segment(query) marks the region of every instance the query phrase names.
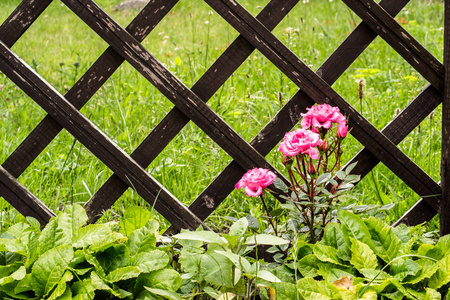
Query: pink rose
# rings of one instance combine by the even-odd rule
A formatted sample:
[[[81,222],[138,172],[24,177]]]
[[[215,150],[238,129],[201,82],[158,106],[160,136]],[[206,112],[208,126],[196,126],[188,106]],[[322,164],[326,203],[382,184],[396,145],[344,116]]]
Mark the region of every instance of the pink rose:
[[[309,155],[312,159],[318,159],[319,155],[319,150],[314,147],[321,145],[323,141],[320,138],[319,134],[318,134],[306,129],[299,129],[285,134],[284,141],[280,143],[278,151],[282,152],[285,156],[289,156],[293,157],[300,153]]]
[[[316,127],[322,127],[329,130],[333,123],[342,124],[346,125],[346,120],[344,116],[340,112],[338,107],[333,107],[327,104],[319,104],[321,105],[314,106],[310,108],[307,108],[308,112],[304,114],[300,114],[304,117],[301,122],[301,126],[304,128],[310,128],[311,126]]]
[[[338,124],[337,127],[337,136],[340,138],[344,138],[347,134],[348,130],[348,126],[347,126],[343,124]]]
[[[244,187],[245,192],[246,196],[255,197],[259,196],[266,187],[273,183],[276,176],[273,172],[266,169],[260,168],[257,168],[247,171],[234,187],[237,189]]]

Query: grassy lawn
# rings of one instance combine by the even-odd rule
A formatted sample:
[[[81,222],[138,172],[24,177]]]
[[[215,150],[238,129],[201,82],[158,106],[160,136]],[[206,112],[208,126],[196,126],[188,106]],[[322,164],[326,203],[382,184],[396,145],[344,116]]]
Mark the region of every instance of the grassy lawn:
[[[59,1],[54,1],[12,49],[61,93],[65,93],[107,48],[107,44],[65,6]],[[201,0],[180,1],[142,44],[190,88],[237,36],[237,32]],[[426,81],[380,38],[377,38],[332,87],[380,130],[427,85]],[[126,62],[81,110],[87,116],[125,151],[131,153],[174,105],[168,100]],[[298,88],[260,53],[256,50],[208,103],[225,120],[249,142],[289,99],[297,92]],[[110,170],[64,130],[25,172],[19,180],[53,210],[63,209],[65,205],[73,203],[84,204],[111,174]],[[340,1],[312,0],[300,2],[274,31],[275,35],[314,70],[318,69],[361,20]],[[149,172],[180,200],[187,204],[193,201],[229,162],[231,158],[191,122],[148,168]],[[44,111],[2,74],[0,74],[0,141],[0,158],[2,162],[14,151],[45,115]],[[354,194],[357,203],[370,204],[397,203],[387,220],[396,221],[419,197],[412,191],[386,167],[379,165],[355,187]],[[444,2],[415,0],[410,2],[397,17],[398,22],[442,62]],[[439,109],[428,118],[398,146],[434,179],[439,181],[441,114]],[[218,224],[226,222],[225,216],[261,215],[261,206],[239,192],[233,192],[210,220]],[[120,0],[98,0],[96,1],[124,27],[134,18],[136,11],[113,11]],[[144,202],[139,196],[130,189],[104,217],[105,221],[122,214],[124,206]],[[20,0],[2,0],[0,6],[0,21],[4,21],[18,4]],[[354,138],[348,138],[345,148],[345,161],[360,151],[361,146]],[[15,213],[4,199],[0,199],[1,222],[9,222]],[[268,1],[241,0],[242,5],[256,15]],[[275,148],[266,158],[281,169],[280,155]],[[365,82],[363,100],[358,99],[358,80]]]

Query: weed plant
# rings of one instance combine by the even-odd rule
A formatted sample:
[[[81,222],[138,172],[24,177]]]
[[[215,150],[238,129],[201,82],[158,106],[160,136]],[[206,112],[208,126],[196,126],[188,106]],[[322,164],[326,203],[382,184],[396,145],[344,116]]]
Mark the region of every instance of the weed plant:
[[[106,43],[59,1],[54,1],[12,49],[58,90],[64,94],[107,47]],[[190,88],[236,37],[238,33],[201,0],[191,0],[179,2],[142,44]],[[380,130],[427,85],[426,81],[381,39],[377,38],[333,86],[333,87]],[[131,153],[173,106],[170,102],[128,64],[124,63],[81,111],[127,152]],[[256,50],[208,103],[219,114],[249,142],[290,98],[299,89],[260,53]],[[18,179],[53,210],[63,209],[66,204],[85,203],[110,175],[111,171],[69,134],[63,131]],[[275,35],[314,70],[318,69],[361,20],[340,1],[312,0],[301,1],[274,31]],[[190,203],[230,161],[230,157],[191,122],[181,132],[149,167],[148,171],[183,202]],[[0,74],[0,141],[0,161],[4,161],[20,144],[45,115],[44,111],[2,74]],[[397,204],[387,221],[394,221],[418,200],[418,196],[413,192],[385,166],[379,165],[358,184],[354,192],[358,202],[366,204],[385,204],[392,201]],[[443,3],[439,1],[415,1],[410,2],[397,17],[398,22],[426,47],[433,54],[441,60],[443,45]],[[441,117],[439,108],[405,139],[399,147],[434,179],[439,180]],[[228,216],[240,217],[249,212],[257,216],[262,215],[261,206],[234,192],[209,220],[224,227]],[[98,0],[96,1],[124,27],[137,15],[137,11],[113,11],[120,0]],[[123,215],[123,207],[133,204],[143,204],[143,200],[130,189],[105,216],[104,221]],[[2,0],[0,6],[0,21],[5,20],[21,0]],[[3,213],[0,224],[13,221],[15,214],[6,201],[1,198],[0,209]],[[241,0],[242,5],[256,15],[268,1]],[[350,159],[362,146],[351,137],[346,145],[344,161]],[[280,154],[275,149],[266,158],[278,167]],[[363,80],[363,98],[358,98],[358,82]],[[271,199],[268,205],[277,206],[276,200]]]

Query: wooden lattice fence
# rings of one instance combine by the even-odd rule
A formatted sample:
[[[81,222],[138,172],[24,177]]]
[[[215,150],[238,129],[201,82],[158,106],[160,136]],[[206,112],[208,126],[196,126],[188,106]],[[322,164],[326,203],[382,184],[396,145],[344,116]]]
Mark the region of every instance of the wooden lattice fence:
[[[55,214],[22,185],[17,179],[55,137],[64,128],[101,160],[114,173],[85,205],[90,222],[95,222],[104,210],[108,209],[130,186],[172,224],[168,234],[183,228],[194,229],[202,225],[207,228],[203,222],[233,190],[234,185],[247,169],[258,167],[269,168],[282,178],[281,174],[264,158],[300,119],[300,113],[315,103],[328,103],[339,108],[349,119],[351,134],[365,147],[348,163],[359,162],[352,172],[365,177],[380,161],[384,164],[422,198],[398,221],[412,225],[430,220],[441,208],[449,205],[447,192],[396,146],[445,99],[449,99],[449,79],[445,76],[444,65],[431,54],[394,20],[394,16],[407,4],[409,0],[384,0],[379,3],[369,0],[342,0],[363,20],[315,73],[270,32],[298,2],[298,0],[272,0],[255,18],[234,0],[204,0],[241,34],[212,65],[190,90],[144,48],[140,43],[167,14],[178,0],[151,0],[127,27],[123,28],[92,0],[61,0],[110,46],[64,96],[60,94],[25,63],[10,49],[53,0],[24,0],[0,27],[0,70],[45,110],[48,114],[23,142],[0,167],[0,195],[24,215],[36,217],[43,225]],[[330,87],[339,78],[377,36],[381,37],[427,80],[430,84],[380,132]],[[175,106],[153,130],[131,155],[125,153],[79,111],[125,60],[129,63],[170,100]],[[249,144],[205,104],[256,48],[297,85],[300,89]],[[190,120],[199,127],[234,159],[188,208],[144,170]],[[443,165],[447,163],[448,127],[448,107],[444,104]],[[442,220],[450,219],[446,209],[441,212]],[[445,22],[446,46],[449,26]],[[441,226],[443,231],[450,231],[450,226]],[[443,183],[448,175],[443,171]]]

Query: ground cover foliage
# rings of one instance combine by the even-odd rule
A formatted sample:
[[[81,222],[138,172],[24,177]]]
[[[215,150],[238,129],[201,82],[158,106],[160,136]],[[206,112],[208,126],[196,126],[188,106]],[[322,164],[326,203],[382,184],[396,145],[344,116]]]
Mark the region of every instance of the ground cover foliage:
[[[159,225],[144,208],[136,206],[129,207],[121,221],[83,226],[88,218],[80,205],[74,205],[66,212],[60,212],[42,231],[37,220],[29,217],[13,225],[0,234],[0,298],[5,299],[219,299],[435,299],[444,299],[448,292],[450,277],[450,238],[446,236],[437,241],[424,237],[425,228],[421,225],[411,228],[401,226],[394,228],[374,217],[362,218],[348,211],[338,211],[339,222],[328,224],[322,241],[310,245],[301,234],[290,240],[259,232],[257,220],[249,216],[236,221],[227,234],[220,234],[209,231],[185,231],[175,235],[173,241],[157,244]],[[271,245],[274,252],[281,251],[283,256],[270,263],[258,259],[257,245]]]

